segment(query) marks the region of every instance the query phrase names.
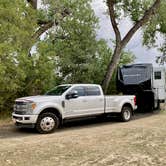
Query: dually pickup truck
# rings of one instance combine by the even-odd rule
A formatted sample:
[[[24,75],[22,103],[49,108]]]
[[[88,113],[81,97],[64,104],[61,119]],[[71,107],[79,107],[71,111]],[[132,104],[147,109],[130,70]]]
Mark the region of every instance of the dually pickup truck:
[[[104,96],[102,89],[100,85],[90,84],[66,84],[64,85],[60,85],[49,91],[44,95],[38,96],[34,96],[19,98],[15,100],[14,111],[12,114],[12,118],[16,126],[21,127],[31,127],[36,128],[39,133],[50,133],[63,124],[65,120],[73,119],[92,116],[102,115],[106,115],[115,114],[120,116],[122,121],[126,122],[130,120],[133,114],[133,111],[137,108],[136,103],[136,98],[134,95],[114,96]]]

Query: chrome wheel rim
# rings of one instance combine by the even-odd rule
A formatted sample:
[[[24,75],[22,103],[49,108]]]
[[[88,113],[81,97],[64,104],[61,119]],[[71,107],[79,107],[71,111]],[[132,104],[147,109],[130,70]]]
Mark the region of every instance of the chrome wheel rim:
[[[131,119],[130,118],[130,111],[129,110],[125,110],[124,112],[124,116],[125,120]]]
[[[55,124],[55,120],[51,117],[45,117],[41,120],[40,125],[40,126],[43,131],[47,131],[47,132],[52,130],[54,128]]]

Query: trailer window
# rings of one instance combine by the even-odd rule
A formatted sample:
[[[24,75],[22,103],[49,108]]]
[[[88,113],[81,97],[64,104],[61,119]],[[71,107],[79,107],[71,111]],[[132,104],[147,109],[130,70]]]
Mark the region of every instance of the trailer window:
[[[156,71],[155,73],[154,71],[154,76],[155,80],[160,79],[161,79],[161,71]]]
[[[137,84],[141,82],[146,82],[144,81],[150,80],[151,74],[151,68],[146,66],[127,66],[129,67],[125,67],[121,68],[121,72],[122,78],[121,80],[123,81],[125,85],[130,85]]]

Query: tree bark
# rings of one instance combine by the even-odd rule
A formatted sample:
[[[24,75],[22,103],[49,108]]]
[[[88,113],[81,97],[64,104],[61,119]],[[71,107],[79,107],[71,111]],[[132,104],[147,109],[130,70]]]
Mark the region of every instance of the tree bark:
[[[109,86],[110,81],[112,77],[114,71],[118,64],[120,60],[121,50],[122,52],[122,47],[120,46],[118,47],[116,47],[112,56],[112,58],[108,66],[107,71],[107,72],[104,79],[102,83],[102,87],[103,87],[104,94],[106,94]]]
[[[150,18],[152,18],[156,11],[159,7],[161,2],[161,0],[155,0],[155,1],[151,7],[146,11],[145,12],[142,18],[134,24],[134,25],[128,32],[123,39],[121,39],[121,35],[118,27],[116,21],[114,5],[115,7],[115,0],[107,0],[107,6],[108,6],[111,23],[115,34],[116,40],[116,46],[113,53],[112,58],[109,64],[105,75],[102,84],[103,89],[105,94],[107,93],[110,81],[114,71],[116,68],[120,60],[122,50],[123,50],[125,46],[126,46],[133,36],[137,31],[140,28],[150,20]]]
[[[29,4],[30,3],[34,9],[37,9],[37,0],[27,0]]]

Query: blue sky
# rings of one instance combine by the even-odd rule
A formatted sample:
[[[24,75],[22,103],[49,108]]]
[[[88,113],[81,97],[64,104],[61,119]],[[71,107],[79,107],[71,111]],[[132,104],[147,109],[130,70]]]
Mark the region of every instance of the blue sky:
[[[142,34],[140,29],[133,37],[126,47],[126,50],[128,50],[132,52],[136,57],[135,63],[154,63],[152,64],[157,65],[155,62],[155,57],[159,55],[160,53],[156,50],[158,49],[148,49],[144,46],[142,46]],[[92,5],[93,8],[97,17],[99,17],[99,20],[100,28],[97,32],[98,36],[98,38],[103,38],[107,40],[110,47],[112,47],[111,40],[109,39],[114,39],[114,34],[111,25],[109,16],[103,13],[105,13],[107,9],[106,4],[102,1],[104,0],[93,0]],[[126,34],[126,33],[132,25],[129,19],[124,19],[120,24],[120,29],[122,36]]]

